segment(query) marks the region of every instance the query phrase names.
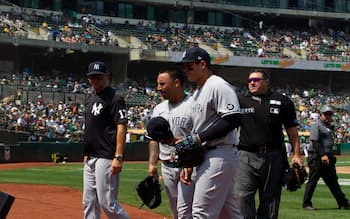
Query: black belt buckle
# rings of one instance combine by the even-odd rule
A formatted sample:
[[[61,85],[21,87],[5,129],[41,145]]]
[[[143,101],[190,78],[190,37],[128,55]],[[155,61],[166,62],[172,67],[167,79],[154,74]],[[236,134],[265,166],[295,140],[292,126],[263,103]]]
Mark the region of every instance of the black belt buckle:
[[[267,153],[268,151],[268,150],[267,146],[260,146],[259,149],[259,153]]]
[[[210,147],[206,147],[207,152],[208,151],[217,149],[217,146],[214,146]]]
[[[173,168],[177,168],[177,164],[175,162],[168,160],[162,160],[163,164],[168,167]]]

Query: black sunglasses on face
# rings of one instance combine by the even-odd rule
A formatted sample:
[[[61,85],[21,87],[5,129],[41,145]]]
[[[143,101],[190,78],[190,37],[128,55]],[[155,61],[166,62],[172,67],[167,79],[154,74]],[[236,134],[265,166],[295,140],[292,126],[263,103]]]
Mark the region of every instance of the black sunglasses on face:
[[[259,82],[266,79],[261,78],[249,78],[248,81],[248,83],[255,82]]]

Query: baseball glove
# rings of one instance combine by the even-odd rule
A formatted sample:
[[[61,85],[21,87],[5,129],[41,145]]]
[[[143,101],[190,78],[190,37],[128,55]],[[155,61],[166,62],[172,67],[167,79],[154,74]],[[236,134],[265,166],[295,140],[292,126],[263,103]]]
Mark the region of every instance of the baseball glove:
[[[205,148],[201,145],[197,143],[197,136],[196,134],[192,134],[182,138],[181,141],[176,144],[176,149],[174,157],[174,162],[176,163],[177,167],[185,168],[194,167],[202,163],[204,158],[205,150]]]
[[[286,170],[283,176],[283,183],[285,188],[289,191],[295,191],[301,187],[301,186],[306,180],[308,176],[308,175],[304,167],[300,167],[297,163],[293,163],[292,167]]]
[[[148,176],[137,185],[136,190],[140,198],[142,199],[143,203],[140,207],[140,208],[144,205],[148,206],[151,210],[157,207],[161,204],[161,189],[158,178],[154,176]]]

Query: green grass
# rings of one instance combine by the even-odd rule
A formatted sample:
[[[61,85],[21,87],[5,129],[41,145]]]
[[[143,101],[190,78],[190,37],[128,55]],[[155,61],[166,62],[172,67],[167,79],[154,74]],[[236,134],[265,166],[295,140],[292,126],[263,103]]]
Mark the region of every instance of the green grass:
[[[47,184],[67,186],[82,191],[82,164],[66,164],[46,167],[28,168],[12,170],[0,170],[0,183],[18,183],[41,184]],[[318,185],[314,194],[313,201],[314,206],[320,210],[312,212],[302,210],[301,206],[304,190],[304,186],[295,192],[291,192],[283,191],[281,199],[280,215],[279,218],[284,219],[292,219],[313,218],[322,219],[337,218],[341,219],[350,218],[350,210],[338,210],[336,202],[327,187],[323,185]],[[142,202],[137,195],[135,190],[137,183],[143,179],[147,174],[147,163],[128,163],[126,162],[123,167],[123,171],[121,175],[120,186],[120,193],[119,198],[120,202],[139,207]],[[171,215],[168,205],[168,201],[164,189],[162,190],[162,204],[157,208],[150,211],[164,215]],[[349,157],[344,158],[338,157],[339,166],[350,166]],[[350,186],[340,186],[348,198],[350,198]],[[339,178],[345,178],[350,179],[350,174],[339,174]]]
[[[0,170],[0,189],[1,187],[1,183],[18,183],[37,184],[54,185],[67,186],[82,191],[83,187],[83,181],[82,176],[83,168],[83,164],[66,164],[64,165],[55,165],[47,167],[40,167],[9,170]],[[119,194],[119,201],[136,207],[140,206],[142,202],[138,196],[135,189],[138,182],[139,182],[147,176],[148,164],[146,163],[129,163],[125,162],[121,176]],[[164,215],[171,215],[170,210],[164,189],[162,189],[162,204],[157,208],[150,211]],[[143,208],[148,209],[145,205]]]

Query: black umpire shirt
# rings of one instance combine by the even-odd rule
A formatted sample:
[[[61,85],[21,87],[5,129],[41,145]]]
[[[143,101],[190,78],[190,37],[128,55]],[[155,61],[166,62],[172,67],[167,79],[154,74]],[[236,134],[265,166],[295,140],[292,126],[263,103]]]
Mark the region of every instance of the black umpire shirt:
[[[276,150],[280,150],[283,143],[284,138],[282,130],[284,126],[286,128],[298,126],[298,123],[296,117],[295,108],[293,102],[287,97],[276,92],[269,91],[266,95],[254,96],[249,93],[245,95],[240,95],[239,98],[241,109],[241,124],[239,150],[253,151],[260,147],[267,147],[267,149],[271,151]]]
[[[84,143],[84,155],[88,155],[97,157],[102,158],[112,159],[115,153],[116,145],[116,138],[117,124],[127,123],[126,110],[126,105],[124,99],[116,93],[114,89],[110,87],[107,87],[98,93],[94,93],[89,96],[85,108],[85,120]]]

